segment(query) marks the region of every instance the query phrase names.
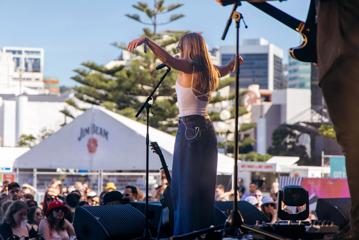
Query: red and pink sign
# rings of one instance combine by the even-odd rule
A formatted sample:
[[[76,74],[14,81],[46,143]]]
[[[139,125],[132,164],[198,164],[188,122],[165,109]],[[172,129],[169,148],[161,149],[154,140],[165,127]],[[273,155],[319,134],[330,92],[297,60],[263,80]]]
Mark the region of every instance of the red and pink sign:
[[[301,186],[307,190],[309,194],[309,196],[314,194],[319,198],[350,198],[350,194],[347,179],[323,178],[303,178],[301,182]]]

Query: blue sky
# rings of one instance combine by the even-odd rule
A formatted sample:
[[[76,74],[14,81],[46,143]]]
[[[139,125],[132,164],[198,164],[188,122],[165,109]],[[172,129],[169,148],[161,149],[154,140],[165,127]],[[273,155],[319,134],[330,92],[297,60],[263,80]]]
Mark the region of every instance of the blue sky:
[[[80,66],[82,62],[89,60],[102,64],[118,57],[121,52],[110,44],[114,42],[127,42],[139,36],[142,32],[142,25],[125,17],[125,13],[135,13],[139,12],[130,6],[138,1],[132,0],[63,0],[59,1],[37,0],[0,0],[0,47],[7,46],[40,47],[45,49],[45,76],[58,78],[62,85],[71,86],[75,84],[70,78],[74,75],[72,70]],[[183,7],[173,12],[186,14],[184,18],[173,23],[159,28],[160,31],[169,29],[176,30],[186,30],[202,32],[209,46],[235,45],[235,32],[234,23],[224,42],[220,38],[232,6],[223,7],[214,0],[167,0],[166,4],[175,2],[184,3]],[[243,14],[249,29],[241,27],[240,39],[264,37],[274,44],[282,48],[287,56],[288,47],[299,46],[301,38],[297,33],[245,2],[238,10]],[[274,5],[301,20],[305,20],[308,9],[309,0],[289,0],[282,2],[273,2]],[[153,0],[141,0],[152,5]]]

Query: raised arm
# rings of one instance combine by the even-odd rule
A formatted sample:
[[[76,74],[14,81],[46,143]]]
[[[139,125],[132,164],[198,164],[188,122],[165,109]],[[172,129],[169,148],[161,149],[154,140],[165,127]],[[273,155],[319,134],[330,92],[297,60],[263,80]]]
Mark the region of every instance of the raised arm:
[[[171,55],[164,49],[160,46],[150,39],[146,37],[141,37],[143,38],[136,39],[132,41],[128,44],[128,50],[131,52],[137,47],[145,43],[152,51],[162,62],[175,69],[186,73],[192,73],[193,69],[193,64],[190,60],[178,58],[176,58]]]
[[[230,73],[231,72],[235,71],[235,63],[236,65],[235,57],[233,57],[230,62],[229,61],[226,65],[220,66],[216,66],[215,64],[215,66],[217,69],[220,75],[220,77],[222,77]],[[239,60],[240,64],[244,64],[242,63],[244,62],[242,57],[240,56],[239,55]]]

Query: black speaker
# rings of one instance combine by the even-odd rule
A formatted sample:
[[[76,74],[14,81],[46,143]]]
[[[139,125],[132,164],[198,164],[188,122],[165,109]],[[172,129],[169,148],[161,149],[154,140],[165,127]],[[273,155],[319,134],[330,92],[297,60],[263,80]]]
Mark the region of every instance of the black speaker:
[[[131,239],[141,237],[143,234],[145,226],[145,216],[140,211],[129,204],[122,205],[89,206],[80,207],[76,208],[73,225],[75,229],[76,235],[78,240],[104,240]]]
[[[163,235],[165,233],[162,233],[159,225],[160,225],[162,210],[162,206],[160,202],[149,202],[148,209],[149,217],[148,215],[149,225],[149,229],[151,232],[152,236],[157,236],[157,234]],[[216,207],[214,213],[214,223],[212,223],[216,226],[225,224],[226,219],[227,219],[225,214],[221,210]],[[139,210],[144,214],[145,214],[145,202],[131,202],[130,204],[134,207]]]
[[[318,220],[329,220],[333,222],[335,224],[341,229],[349,225],[350,221],[351,198],[328,198],[326,199],[318,199],[316,209],[316,213],[318,217]]]
[[[162,206],[160,202],[149,202],[148,209],[148,217],[149,229],[152,235],[153,236],[157,236],[158,226],[159,228],[159,222],[161,218],[162,208]],[[137,209],[143,213],[145,217],[145,202],[131,202],[130,204]]]
[[[245,224],[251,225],[255,225],[256,221],[263,222],[269,222],[269,220],[261,211],[251,204],[246,201],[238,201],[238,208],[243,218]],[[228,216],[233,207],[233,202],[231,201],[216,201],[215,206]]]

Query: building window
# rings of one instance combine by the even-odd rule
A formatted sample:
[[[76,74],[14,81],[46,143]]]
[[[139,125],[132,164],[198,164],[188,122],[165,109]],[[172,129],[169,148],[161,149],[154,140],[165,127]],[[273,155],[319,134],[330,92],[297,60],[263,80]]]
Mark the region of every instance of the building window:
[[[260,85],[260,88],[264,89],[268,89],[268,54],[242,54],[242,56],[245,60],[240,69],[240,83],[241,87],[245,87],[245,88],[252,84],[256,84]]]
[[[13,57],[14,67],[14,71],[16,72],[20,70],[21,66],[21,58],[19,57]]]
[[[41,72],[41,70],[40,59],[38,58],[25,58],[25,71],[28,72]]]
[[[287,88],[287,85],[285,81],[284,82],[283,71],[282,58],[278,57],[279,56],[274,55],[274,89],[283,89]]]

